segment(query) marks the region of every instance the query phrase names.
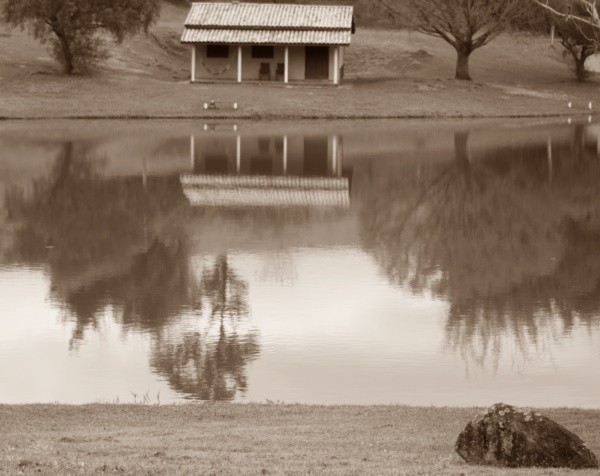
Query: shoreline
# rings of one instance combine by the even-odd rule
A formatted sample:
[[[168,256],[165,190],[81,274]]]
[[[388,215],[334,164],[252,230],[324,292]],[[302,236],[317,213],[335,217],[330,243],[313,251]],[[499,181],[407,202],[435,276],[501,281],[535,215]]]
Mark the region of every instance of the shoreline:
[[[0,121],[4,122],[13,121],[23,121],[84,120],[113,120],[117,121],[138,120],[224,120],[267,121],[280,120],[291,121],[320,120],[328,121],[357,120],[373,121],[380,120],[446,120],[450,119],[461,120],[514,119],[540,119],[588,117],[596,117],[598,113],[592,112],[558,113],[516,114],[508,114],[492,115],[487,114],[476,115],[428,114],[370,115],[312,115],[292,114],[288,115],[270,114],[254,114],[192,115],[156,115],[152,114],[98,115],[46,116],[0,116]]]
[[[414,407],[395,405],[339,405],[245,404],[209,403],[153,406],[137,404],[46,405],[42,404],[0,405],[0,418],[4,428],[0,435],[0,472],[10,472],[66,474],[100,472],[136,474],[316,474],[483,474],[487,475],[548,474],[548,469],[502,469],[466,465],[454,451],[455,440],[466,424],[482,408],[434,407]],[[540,410],[580,436],[596,454],[600,453],[600,410],[556,408]],[[597,475],[597,470],[575,472],[582,475]],[[562,474],[567,470],[553,469],[551,474]]]

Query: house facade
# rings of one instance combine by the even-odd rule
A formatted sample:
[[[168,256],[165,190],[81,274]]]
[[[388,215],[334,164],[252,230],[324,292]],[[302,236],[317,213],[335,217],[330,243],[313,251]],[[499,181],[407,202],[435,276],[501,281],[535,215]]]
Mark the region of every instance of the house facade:
[[[343,78],[345,49],[350,43],[353,30],[353,6],[278,4],[200,2],[193,3],[186,20],[181,42],[191,45],[191,81],[278,81],[284,83],[300,81],[328,81],[334,84],[340,84]]]

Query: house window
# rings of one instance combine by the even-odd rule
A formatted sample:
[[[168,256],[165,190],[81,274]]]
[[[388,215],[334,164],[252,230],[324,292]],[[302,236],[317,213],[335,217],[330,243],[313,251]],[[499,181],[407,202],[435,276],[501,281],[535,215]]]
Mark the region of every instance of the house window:
[[[270,59],[274,58],[274,46],[252,46],[252,58],[261,59]]]
[[[206,50],[206,58],[229,58],[229,45],[207,45]]]

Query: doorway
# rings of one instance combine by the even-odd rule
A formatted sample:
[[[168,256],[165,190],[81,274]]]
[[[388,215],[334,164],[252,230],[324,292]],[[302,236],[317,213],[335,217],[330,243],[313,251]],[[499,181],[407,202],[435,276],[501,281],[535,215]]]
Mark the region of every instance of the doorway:
[[[306,46],[305,55],[305,79],[329,79],[329,47],[325,46]]]
[[[319,176],[323,177],[328,175],[328,136],[318,136],[312,137],[308,136],[304,138],[304,164],[303,171],[305,176]]]

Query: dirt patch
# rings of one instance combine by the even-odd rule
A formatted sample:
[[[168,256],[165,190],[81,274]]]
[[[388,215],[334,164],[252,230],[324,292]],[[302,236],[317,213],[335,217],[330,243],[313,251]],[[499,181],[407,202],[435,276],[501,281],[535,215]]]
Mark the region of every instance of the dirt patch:
[[[511,95],[518,96],[531,97],[545,99],[566,100],[568,99],[568,95],[564,93],[554,91],[542,90],[537,90],[524,87],[512,86],[500,85],[496,84],[492,84],[489,86],[497,88],[501,90],[505,93]]]

